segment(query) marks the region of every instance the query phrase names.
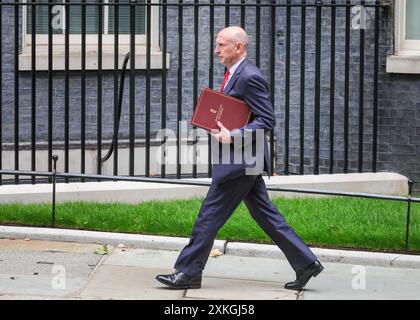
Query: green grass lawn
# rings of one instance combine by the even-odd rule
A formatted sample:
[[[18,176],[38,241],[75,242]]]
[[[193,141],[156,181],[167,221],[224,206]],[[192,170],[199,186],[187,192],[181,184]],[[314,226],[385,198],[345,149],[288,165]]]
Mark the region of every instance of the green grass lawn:
[[[404,250],[405,240],[406,204],[398,202],[350,198],[312,198],[288,199],[279,198],[273,200],[288,222],[307,243],[312,246],[361,249],[396,252]],[[60,228],[69,228],[173,236],[189,236],[203,198],[189,200],[154,201],[133,205],[116,203],[110,204],[83,202],[58,204],[56,212],[56,226]],[[218,239],[237,241],[263,243],[271,243],[271,241],[251,218],[243,203],[218,234]],[[3,204],[0,208],[0,224],[19,224],[33,226],[49,226],[51,222],[51,208],[49,204],[41,205]],[[410,252],[420,253],[420,205],[412,204],[410,232]]]

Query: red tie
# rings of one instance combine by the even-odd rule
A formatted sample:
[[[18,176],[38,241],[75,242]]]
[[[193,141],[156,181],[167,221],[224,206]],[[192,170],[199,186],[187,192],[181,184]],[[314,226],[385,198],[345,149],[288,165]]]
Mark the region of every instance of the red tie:
[[[220,93],[222,93],[226,83],[228,80],[229,74],[230,76],[229,69],[227,69],[225,74],[224,77],[220,90]]]

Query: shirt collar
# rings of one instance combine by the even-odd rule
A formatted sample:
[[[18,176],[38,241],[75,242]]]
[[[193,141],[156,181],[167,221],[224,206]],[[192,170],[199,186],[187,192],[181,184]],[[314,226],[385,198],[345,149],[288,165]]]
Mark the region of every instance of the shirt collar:
[[[230,78],[234,73],[239,66],[241,62],[245,60],[246,58],[246,56],[245,56],[242,58],[229,69],[229,80]]]

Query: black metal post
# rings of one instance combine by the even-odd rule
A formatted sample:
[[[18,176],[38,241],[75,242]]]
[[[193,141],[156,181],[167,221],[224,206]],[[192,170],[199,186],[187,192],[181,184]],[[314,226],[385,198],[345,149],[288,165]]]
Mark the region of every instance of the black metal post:
[[[70,129],[69,127],[70,117],[69,119],[70,113],[69,94],[70,90],[69,75],[70,75],[69,70],[70,62],[69,53],[70,27],[70,8],[72,7],[68,4],[65,8],[65,75],[64,73],[65,81],[65,87],[64,116],[64,171],[69,173],[69,133]],[[68,183],[70,179],[66,179],[65,182]]]
[[[163,0],[162,15],[162,88],[162,106],[161,125],[161,129],[165,131],[167,126],[166,122],[167,112],[167,103],[166,99],[167,91],[167,67],[166,63],[167,41],[167,0]],[[161,167],[161,177],[164,178],[166,177],[166,148],[162,150]],[[165,134],[163,145],[166,147],[167,138]]]
[[[275,54],[276,20],[276,1],[272,0],[270,8],[270,45],[269,43],[270,49],[270,96],[272,103],[273,109],[275,112],[275,60],[276,52]],[[275,164],[274,159],[275,155],[274,154],[274,127],[270,132],[270,166],[273,174]]]
[[[379,74],[379,4],[379,0],[375,1],[375,5],[376,3],[375,11],[375,15],[374,50],[374,76],[373,109],[373,131],[372,154],[372,171],[375,172],[377,171],[377,144],[378,114],[378,101],[379,95],[378,91],[379,85],[378,86]]]
[[[194,8],[194,49],[193,62],[194,60],[193,67],[193,106],[194,110],[197,103],[198,97],[198,73],[199,65],[198,61],[199,39],[199,6],[198,8],[199,1],[195,0],[194,3],[197,4]],[[193,141],[193,153],[192,176],[193,178],[197,178],[197,156],[198,150],[197,152],[199,138],[195,127],[194,128],[192,137]]]
[[[245,4],[245,0],[241,0],[241,5],[242,3],[241,9],[240,26],[243,28],[245,28],[245,13],[246,15],[245,10],[246,8]]]
[[[36,170],[36,7],[35,0],[32,0],[31,13],[31,23],[32,27],[31,34],[31,170],[34,171]],[[36,183],[34,175],[31,179],[32,184]]]
[[[405,253],[408,253],[409,243],[410,222],[411,207],[412,197],[412,191],[414,183],[414,181],[413,180],[409,180],[408,183],[409,188],[408,192],[407,205],[406,224],[406,230],[405,249]]]
[[[19,100],[19,37],[20,33],[19,28],[19,5],[16,3],[14,13],[14,21],[15,25],[14,32],[14,85],[14,152],[15,170],[19,170],[19,120],[20,116],[19,111],[20,111]],[[15,184],[19,184],[19,176],[15,174]]]
[[[255,54],[255,63],[259,68],[260,66],[260,51],[261,27],[260,28],[261,22],[261,9],[260,4],[261,6],[261,0],[256,0],[256,21],[255,40],[256,51]]]
[[[301,57],[300,65],[301,63],[300,78],[300,139],[300,150],[299,174],[302,175],[304,174],[304,151],[305,135],[304,137],[305,129],[305,71],[306,59],[305,61],[306,47],[306,0],[302,0],[301,17],[301,42],[300,44],[301,48],[300,59]]]
[[[2,170],[3,150],[3,134],[2,136],[3,128],[3,97],[2,90],[0,90],[0,170]],[[2,62],[3,52],[2,47],[3,49],[3,39],[2,34],[3,30],[2,27],[2,23],[0,23],[0,87],[4,86],[3,85],[3,76],[2,78],[3,73]],[[3,17],[3,8],[4,7],[0,6],[0,19],[4,18]],[[0,185],[4,184],[2,183],[3,179],[2,174],[1,173],[0,176]]]
[[[228,27],[230,23],[230,8],[229,3],[230,5],[230,0],[226,0],[225,3],[226,3],[225,10],[225,27]]]
[[[321,90],[321,36],[322,20],[321,22],[322,14],[322,1],[319,0],[315,2],[316,6],[316,21],[315,38],[316,36],[315,45],[315,99],[314,104],[315,108],[314,113],[314,162],[313,174],[317,175],[319,174],[320,156],[320,112],[321,104],[320,100]]]
[[[360,39],[359,63],[359,142],[358,165],[358,169],[359,173],[363,172],[363,146],[364,124],[364,83],[365,77],[364,79],[365,49],[365,21],[364,23],[365,16],[364,7],[365,1],[361,0],[361,7],[362,13],[361,11],[360,31],[359,35]]]
[[[55,226],[55,222],[56,204],[56,181],[57,165],[58,157],[57,155],[53,155],[52,157],[53,163],[53,170],[52,181],[53,185],[52,198],[52,222],[51,222],[53,229]]]
[[[146,136],[145,143],[145,176],[148,177],[150,176],[150,134],[151,128],[150,124],[151,102],[151,1],[147,0],[146,15],[147,19],[146,20],[147,24],[146,31],[146,67],[146,82],[145,105],[146,109],[145,122],[146,126],[145,127]]]
[[[210,13],[209,26],[210,34],[210,38],[209,61],[209,75],[208,86],[213,89],[214,83],[213,75],[214,71],[214,8],[213,3],[214,5],[214,0],[210,0],[210,4],[213,5],[209,7]],[[208,177],[212,177],[212,165],[211,144],[211,138],[212,137],[208,136]]]
[[[135,24],[135,20],[136,0],[130,0],[129,13],[130,17],[129,22],[130,20],[130,73],[129,96],[129,175],[132,176],[134,175],[135,162]]]
[[[291,58],[291,7],[287,6],[286,11],[286,36],[285,75],[285,109],[284,132],[284,174],[287,175],[289,174],[289,147],[290,109],[290,82],[291,70],[290,71]],[[275,18],[272,17],[272,24],[275,24]],[[272,43],[271,50],[276,50]],[[271,90],[274,91],[274,86],[275,82],[274,81]],[[287,3],[289,5],[292,3],[288,0]],[[273,157],[273,153],[270,153],[272,159]],[[274,98],[273,100],[273,107],[274,105]],[[272,32],[274,31],[272,28]]]
[[[97,60],[98,64],[97,77],[97,174],[102,174],[102,165],[101,161],[102,153],[102,46],[103,38],[102,40],[103,28],[103,4],[102,0],[98,1],[98,42],[97,46],[98,50]]]
[[[334,138],[335,130],[334,132],[335,108],[335,69],[336,64],[335,60],[336,50],[336,6],[331,6],[331,49],[330,53],[331,57],[330,68],[330,135],[330,139],[329,146],[330,144],[329,167],[329,173],[333,175],[334,169]],[[337,3],[333,0],[332,3],[334,5]]]
[[[343,169],[344,173],[348,173],[349,139],[349,98],[350,92],[349,94],[350,86],[350,17],[351,19],[350,12],[350,4],[351,4],[349,0],[347,0],[346,3],[348,6],[346,7],[346,11],[345,42],[345,59],[344,92],[344,167]]]
[[[81,80],[81,94],[80,127],[81,133],[80,138],[81,142],[81,173],[85,173],[86,164],[86,0],[82,0],[81,13],[81,74],[80,72]],[[84,182],[84,178],[80,181]]]
[[[183,78],[183,7],[182,5],[184,0],[180,0],[179,3],[181,4],[178,8],[178,67],[177,82],[178,86],[177,97],[177,164],[176,177],[179,179],[181,176],[181,142],[182,144],[181,137],[181,128],[182,112],[182,108],[183,84],[182,86]]]
[[[118,79],[119,57],[119,0],[115,0],[114,3],[114,65],[114,113],[113,126],[114,128],[113,145],[114,154],[113,159],[113,171],[114,175],[118,175],[118,131],[120,118],[119,107],[119,101],[120,101],[118,93]]]
[[[48,6],[48,171],[52,171],[52,163],[53,141],[53,100],[54,96],[53,91],[53,35],[52,21],[53,17],[52,13],[53,5],[50,3]],[[49,183],[51,183],[51,179],[49,179]]]

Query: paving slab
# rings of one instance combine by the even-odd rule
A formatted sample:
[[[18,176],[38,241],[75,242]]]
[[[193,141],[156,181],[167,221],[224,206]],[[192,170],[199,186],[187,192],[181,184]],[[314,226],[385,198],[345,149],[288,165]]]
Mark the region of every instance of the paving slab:
[[[112,252],[103,263],[105,265],[123,266],[127,266],[149,268],[154,268],[158,267],[162,269],[167,269],[166,272],[172,271],[175,262],[180,252],[178,251],[152,250],[148,249],[130,248],[115,248]]]
[[[205,276],[242,280],[265,281],[276,282],[278,287],[282,288],[286,282],[291,281],[295,279],[295,273],[288,263],[283,260],[277,259],[244,257],[228,255],[224,255],[216,258],[209,259],[204,272]]]
[[[201,290],[187,290],[184,299],[298,299],[411,299],[415,297],[420,297],[420,290],[413,279],[420,279],[420,270],[416,269],[381,267],[336,263],[324,263],[325,269],[323,273],[310,281],[304,291],[299,296],[297,292],[284,289],[284,284],[295,279],[295,274],[287,261],[279,259],[225,255],[210,257],[203,273],[203,281]],[[103,296],[114,299],[124,298],[135,299],[183,299],[182,294],[174,294],[174,290],[169,290],[154,279],[157,274],[171,272],[179,252],[159,250],[139,249],[122,249],[116,248],[107,258],[97,272],[104,272],[108,270],[98,281],[98,287],[94,294],[88,291],[83,292],[82,298]],[[106,278],[117,278],[117,283],[109,286],[117,286],[117,291],[101,287],[107,282]],[[128,292],[118,292],[118,288],[122,284],[129,287]],[[366,289],[360,287],[363,283],[363,277],[360,281],[358,276],[363,276],[363,271],[366,276]]]
[[[51,251],[41,251],[7,250],[0,250],[0,274],[25,275],[52,275],[58,272],[61,267],[67,278],[87,278],[94,269],[101,258],[101,255],[90,253],[75,253]]]
[[[84,298],[100,299],[149,300],[159,299],[164,300],[172,300],[181,299],[183,294],[183,290],[172,290],[161,285],[155,280],[155,275],[168,272],[167,270],[158,268],[146,268],[126,266],[116,265],[101,265],[97,270],[90,280],[88,285],[84,289],[77,297]]]
[[[52,297],[69,298],[73,296],[82,288],[87,284],[87,279],[75,278],[77,279],[65,278],[64,282],[55,278],[58,274],[44,275],[28,275],[22,274],[18,275],[14,274],[0,274],[0,298],[3,296],[25,296]]]
[[[311,280],[305,289],[302,293],[303,300],[386,300],[399,300],[401,299],[416,300],[420,299],[420,288],[419,284],[420,274],[420,270],[416,269],[382,267],[355,265],[336,263],[324,263],[325,269],[319,276]]]
[[[179,252],[170,251],[128,248],[124,249],[116,248],[107,258],[98,269],[89,284],[79,297],[104,297],[112,299],[180,299],[184,298],[191,299],[297,299],[297,293],[283,289],[284,283],[279,280],[279,274],[283,272],[288,275],[287,279],[291,280],[293,271],[289,266],[280,264],[274,259],[259,259],[244,257],[226,256],[210,257],[204,273],[202,289],[198,290],[188,290],[183,297],[184,290],[178,291],[169,289],[155,280],[155,275],[171,272]]]
[[[80,244],[44,241],[2,239],[0,242],[0,298],[5,299],[22,296],[22,299],[26,297],[33,299],[30,297],[52,297],[65,298],[72,297],[87,284],[89,277],[103,256],[94,253],[97,248],[101,248],[102,246],[89,244],[85,245]]]
[[[281,285],[277,282],[251,281],[253,280],[234,279],[207,277],[203,277],[202,288],[200,289],[188,290],[186,293],[185,298],[195,299],[234,300],[297,300],[297,293],[293,291],[283,289]]]
[[[216,257],[210,256],[207,263],[204,271],[204,275],[209,277],[228,278],[243,280],[272,281],[279,283],[281,287],[288,281],[294,280],[295,274],[293,270],[288,263],[281,263],[279,259],[259,258],[255,258],[227,255],[221,255]],[[180,252],[172,251],[130,248],[126,249],[115,248],[103,263],[103,265],[125,266],[148,268],[158,268],[166,269],[166,273],[172,272],[174,264]]]

